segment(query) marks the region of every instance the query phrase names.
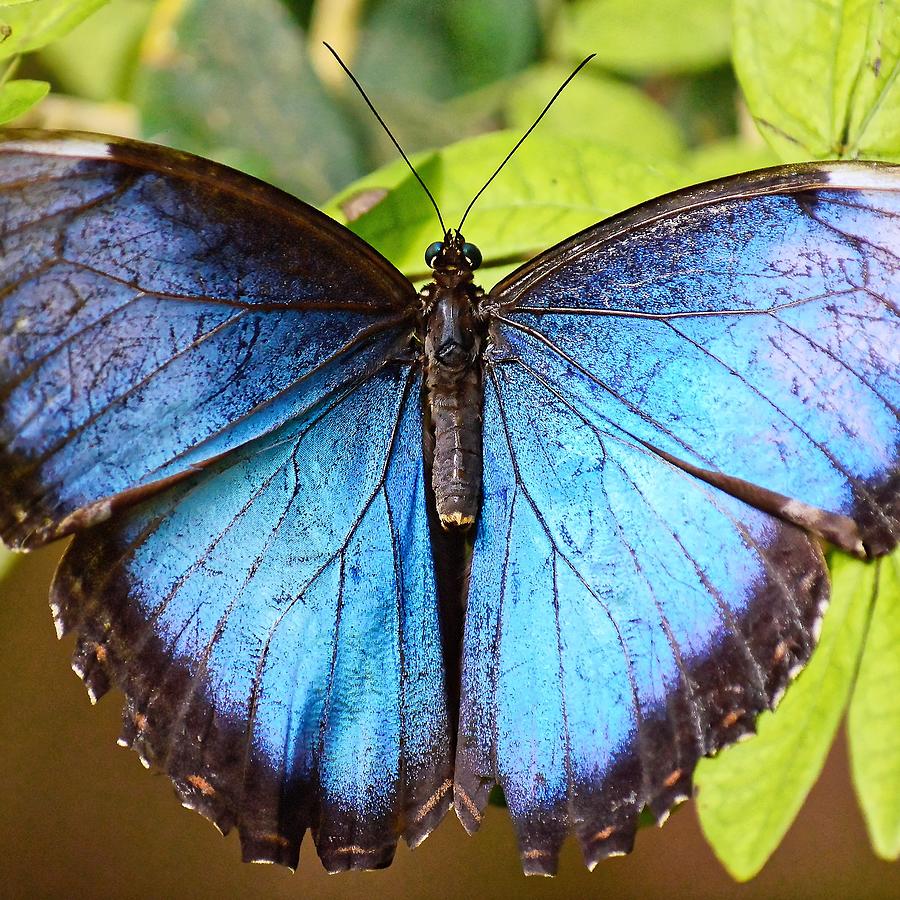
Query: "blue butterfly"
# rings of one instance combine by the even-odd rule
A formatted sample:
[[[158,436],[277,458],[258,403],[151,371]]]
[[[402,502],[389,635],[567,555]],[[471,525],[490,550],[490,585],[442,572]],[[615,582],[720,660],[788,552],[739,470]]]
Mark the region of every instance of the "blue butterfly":
[[[116,684],[127,696],[122,742],[170,775],[182,800],[225,830],[237,826],[245,859],[294,865],[307,828],[328,870],[387,866],[400,836],[415,846],[454,808],[467,830],[477,829],[493,785],[504,789],[526,872],[553,873],[563,839],[574,834],[589,865],[632,848],[638,814],[647,806],[660,821],[690,790],[696,761],[752,731],[757,713],[772,706],[812,652],[830,591],[819,537],[864,557],[886,553],[900,539],[900,168],[877,164],[819,163],[769,169],[683,190],[614,217],[539,255],[485,294],[474,282],[480,251],[451,229],[426,254],[434,280],[421,292],[367,244],[311,207],[247,176],[186,154],[119,139],[25,132],[0,145],[2,300],[0,310],[0,536],[21,550],[74,534],[51,591],[58,632],[78,635],[74,666],[94,699]]]

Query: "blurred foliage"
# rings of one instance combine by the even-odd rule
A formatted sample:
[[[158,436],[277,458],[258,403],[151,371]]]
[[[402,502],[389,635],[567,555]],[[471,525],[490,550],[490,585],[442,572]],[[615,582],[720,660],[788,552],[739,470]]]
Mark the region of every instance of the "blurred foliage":
[[[15,560],[15,557],[13,553],[0,545],[0,577],[4,576]]]
[[[609,75],[589,72],[574,79],[543,121],[541,131],[549,135],[570,137],[585,142],[597,142],[598,132],[602,127],[602,144],[642,156],[651,165],[654,161],[679,159],[686,150],[678,122],[663,105],[638,86]],[[523,132],[530,125],[569,73],[571,68],[556,62],[538,63],[512,81],[504,106],[507,126]]]
[[[100,9],[73,32],[46,47],[41,53],[41,60],[49,69],[55,82],[72,95],[94,101],[128,100],[132,95],[140,45],[153,8],[149,0],[116,0]],[[90,47],[90,54],[86,56],[85,49]]]
[[[900,552],[879,562],[877,574],[860,572],[860,578],[871,579],[875,600],[870,626],[848,715],[848,730],[852,775],[874,849],[883,859],[896,860],[900,855],[900,753],[898,749],[900,730],[900,617]]]
[[[7,58],[20,54],[33,51],[61,38],[109,0],[17,0],[1,0],[0,5],[0,33],[3,37],[0,47],[0,58]]]
[[[441,4],[419,0],[118,0],[0,0],[0,115],[8,120],[36,102],[51,82],[55,94],[19,121],[30,125],[59,120],[60,105],[68,109],[67,125],[102,130],[114,105],[130,110],[142,135],[227,162],[323,205],[378,248],[413,278],[423,278],[422,249],[439,234],[431,207],[383,132],[320,40],[327,39],[343,55],[418,166],[451,223],[579,59],[597,53],[472,212],[466,230],[485,252],[485,287],[524,258],[614,212],[671,188],[800,157],[900,158],[900,0],[601,0],[462,0]],[[849,732],[854,781],[875,849],[885,859],[900,855],[900,756],[894,751],[900,740],[897,646],[900,635],[900,556],[874,568],[837,557],[833,606],[826,617],[822,646],[775,713],[761,716],[758,737],[700,765],[697,775],[702,826],[721,860],[737,879],[751,877],[774,851],[815,779],[849,701]],[[350,200],[366,204],[348,215]]]
[[[251,5],[242,0],[168,0],[159,4],[148,28],[134,98],[141,112],[143,134],[149,139],[205,155],[249,172],[303,196],[322,198],[364,170],[353,122],[314,75],[303,34],[280,0],[257,0]]]
[[[107,0],[24,0],[1,0],[0,5],[0,64],[3,68],[0,78],[0,123],[9,122],[19,117],[46,95],[50,88],[49,83],[30,79],[11,80],[21,55],[38,49],[64,36],[93,12],[105,4]]]
[[[467,220],[467,233],[492,236],[489,241],[478,238],[485,260],[478,274],[485,284],[492,284],[512,268],[513,264],[621,209],[681,185],[681,169],[661,162],[653,167],[614,147],[536,132],[525,143]],[[432,208],[422,201],[422,190],[402,161],[358,181],[339,195],[325,210],[343,222],[341,203],[360,189],[388,188],[386,196],[375,207],[350,223],[352,228],[414,279],[426,276],[422,252],[440,230]],[[438,202],[448,222],[457,223],[470,199],[519,136],[513,132],[496,132],[417,157],[416,165]],[[556,160],[552,166],[547,166],[548,157]]]
[[[0,90],[0,122],[10,121],[21,115],[43,98],[50,91],[50,85],[44,81],[25,79],[17,79],[5,83]]]
[[[488,130],[525,128],[581,56],[596,51],[599,57],[567,90],[542,127],[542,132],[642,157],[650,164],[681,162],[691,172],[691,151],[721,140],[737,141],[748,151],[762,143],[755,134],[737,135],[738,88],[728,60],[730,14],[727,0],[631,2],[627,0],[463,0],[448,5],[412,0],[259,0],[252,4],[229,0],[113,0],[72,34],[31,59],[28,74],[47,78],[61,95],[95,101],[98,125],[109,122],[103,103],[127,100],[139,114],[141,136],[227,162],[319,204],[360,175],[396,158],[396,151],[320,41],[325,38],[345,57],[408,153],[439,146]],[[703,175],[718,176],[714,161],[740,166],[743,155],[708,157]],[[79,108],[86,129],[93,127],[89,109]],[[495,162],[471,158],[471,168]]]
[[[598,54],[599,63],[612,71],[638,76],[659,73],[671,74],[704,70],[729,60],[732,0],[577,0],[563,6],[554,44],[566,57],[579,58],[593,52]]]

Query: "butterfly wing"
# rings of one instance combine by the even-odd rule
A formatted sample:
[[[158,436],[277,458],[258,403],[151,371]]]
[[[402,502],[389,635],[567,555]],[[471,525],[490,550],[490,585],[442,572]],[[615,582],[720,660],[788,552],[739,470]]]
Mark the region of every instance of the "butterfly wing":
[[[78,635],[74,665],[95,698],[117,684],[127,697],[122,741],[171,775],[183,800],[225,829],[237,825],[246,858],[295,865],[304,829],[313,828],[320,854],[329,870],[385,866],[401,833],[413,843],[426,835],[449,808],[452,768],[433,567],[425,517],[418,369],[398,358],[415,318],[415,291],[403,276],[352,234],[297,200],[224,167],[149,145],[86,136],[18,135],[0,146],[3,275],[0,311],[0,505],[4,540],[28,547],[76,530],[54,584],[53,605],[59,630]]]
[[[518,831],[525,871],[552,872],[564,836],[575,833],[588,863],[631,849],[638,813],[646,804],[661,821],[675,801],[689,795],[695,761],[752,730],[757,712],[772,705],[812,652],[829,587],[814,531],[858,552],[882,553],[897,543],[900,380],[900,176],[897,169],[840,164],[779,169],[694,188],[648,204],[587,231],[521,269],[492,291],[491,345],[486,358],[484,504],[474,548],[466,627],[455,791],[457,811],[467,828],[476,828],[491,785],[501,784]]]
[[[0,148],[0,534],[11,546],[33,546],[92,523],[190,473],[216,457],[275,428],[387,358],[415,315],[414,288],[398,271],[348,231],[296,199],[228,168],[152,145],[93,136],[26,132],[9,135]]]
[[[52,593],[59,630],[78,634],[74,666],[95,698],[117,683],[127,695],[122,742],[170,774],[185,805],[199,810],[223,831],[237,825],[245,859],[296,866],[302,833],[311,827],[323,862],[329,870],[381,867],[390,863],[399,834],[416,844],[439,822],[451,804],[452,768],[435,587],[424,500],[418,371],[394,366],[320,404],[304,416],[100,526],[76,536],[61,565]]]

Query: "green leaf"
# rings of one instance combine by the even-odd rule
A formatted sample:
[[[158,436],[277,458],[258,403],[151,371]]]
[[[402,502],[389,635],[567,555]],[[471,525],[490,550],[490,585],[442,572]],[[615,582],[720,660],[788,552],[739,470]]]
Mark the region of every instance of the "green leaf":
[[[900,599],[900,549],[878,563],[880,567],[875,585],[876,596],[867,640],[849,710],[848,731],[852,778],[875,852],[884,859],[895,860],[900,856],[900,751],[897,746],[900,733]]]
[[[702,830],[722,864],[736,880],[745,881],[757,874],[781,841],[819,775],[848,701],[866,628],[876,568],[837,554],[832,569],[832,601],[824,622],[820,644],[806,669],[789,689],[776,712],[765,712],[758,719],[758,734],[750,740],[727,748],[717,758],[700,760],[694,779],[698,787],[697,809]]]
[[[767,144],[751,144],[739,137],[721,140],[702,146],[688,157],[685,163],[693,183],[697,183],[775,165],[780,162],[779,158]]]
[[[136,90],[144,137],[222,161],[315,202],[326,198],[339,186],[359,175],[363,169],[357,136],[349,120],[317,80],[308,61],[304,35],[284,6],[277,0],[256,0],[251,4],[241,0],[185,0],[177,5],[161,5],[148,33],[147,50]]]
[[[587,142],[535,133],[521,148],[475,206],[464,227],[467,238],[479,246],[486,260],[478,279],[487,288],[516,264],[508,260],[523,260],[611,214],[683,184],[682,170],[671,166],[651,166],[617,150]],[[426,275],[422,255],[426,246],[442,236],[433,211],[419,184],[396,163],[353,184],[331,201],[325,211],[346,222],[340,203],[359,190],[384,187],[388,193],[374,208],[350,223],[350,227],[413,278]],[[517,132],[494,132],[413,159],[421,175],[435,195],[448,225],[455,226],[469,201],[519,137]]]
[[[0,88],[0,123],[7,123],[17,118],[42,99],[50,90],[49,82],[21,79],[6,82]]]
[[[684,147],[677,124],[662,106],[652,100],[642,91],[622,81],[585,71],[572,81],[547,114],[540,127],[555,136],[579,138],[640,154],[648,159],[675,159],[683,153]],[[531,124],[571,71],[567,66],[545,64],[532,69],[518,78],[508,92],[505,107],[507,127],[525,129]]]
[[[580,0],[562,8],[555,43],[562,53],[575,59],[596,51],[600,65],[612,70],[633,75],[696,71],[712,67],[727,60],[730,48],[731,0]]]
[[[104,5],[109,0],[41,0],[41,2],[19,3],[11,5],[0,6],[0,59],[35,50],[65,35],[97,9]]]
[[[128,99],[137,62],[139,45],[149,19],[152,7],[146,0],[110,0],[107,6],[99,10],[70,33],[40,51],[40,61],[53,72],[55,90],[97,101]]]
[[[795,0],[789,4],[779,0],[735,0],[734,63],[751,112],[768,141],[784,160],[842,157],[900,160],[900,0]]]

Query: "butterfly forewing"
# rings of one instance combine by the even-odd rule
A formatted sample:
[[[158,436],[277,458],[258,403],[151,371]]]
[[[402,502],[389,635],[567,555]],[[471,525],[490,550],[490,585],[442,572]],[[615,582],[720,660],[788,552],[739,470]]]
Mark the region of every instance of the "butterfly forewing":
[[[216,164],[150,145],[88,137],[25,133],[0,142],[0,255],[2,259],[0,325],[0,491],[3,538],[13,545],[34,545],[102,518],[299,414],[340,385],[378,366],[409,333],[416,298],[410,283],[367,245],[317,211],[271,187]]]

